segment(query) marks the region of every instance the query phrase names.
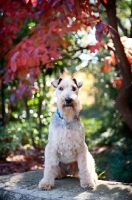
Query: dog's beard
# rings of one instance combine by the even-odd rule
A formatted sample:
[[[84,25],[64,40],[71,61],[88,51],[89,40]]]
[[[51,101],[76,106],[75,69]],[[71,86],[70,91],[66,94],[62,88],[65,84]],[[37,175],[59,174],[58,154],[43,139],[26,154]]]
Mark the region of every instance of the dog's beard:
[[[72,104],[67,104],[63,103],[58,105],[58,108],[60,112],[62,117],[67,121],[69,122],[73,120],[75,116],[77,116],[80,110],[80,105],[79,101],[75,102],[70,103]]]

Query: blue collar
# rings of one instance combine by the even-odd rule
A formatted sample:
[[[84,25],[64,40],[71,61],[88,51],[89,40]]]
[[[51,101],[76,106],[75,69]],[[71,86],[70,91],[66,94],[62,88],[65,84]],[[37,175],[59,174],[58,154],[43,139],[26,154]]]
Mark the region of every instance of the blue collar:
[[[60,113],[58,108],[57,108],[55,113],[57,114],[59,118],[63,119],[63,118]],[[80,120],[79,116],[76,116],[76,119],[80,121]]]
[[[63,119],[63,118],[60,113],[57,107],[56,113],[59,117],[59,118]]]

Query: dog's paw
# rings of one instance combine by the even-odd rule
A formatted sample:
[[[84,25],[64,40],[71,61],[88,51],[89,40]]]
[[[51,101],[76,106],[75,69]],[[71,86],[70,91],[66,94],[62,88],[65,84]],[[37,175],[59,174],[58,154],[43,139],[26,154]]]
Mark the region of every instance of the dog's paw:
[[[94,189],[95,185],[95,182],[93,181],[85,181],[87,182],[84,181],[82,182],[81,183],[81,187],[82,187],[86,189]]]
[[[47,182],[46,182],[42,179],[39,183],[38,188],[44,190],[49,190],[54,186],[52,185]]]

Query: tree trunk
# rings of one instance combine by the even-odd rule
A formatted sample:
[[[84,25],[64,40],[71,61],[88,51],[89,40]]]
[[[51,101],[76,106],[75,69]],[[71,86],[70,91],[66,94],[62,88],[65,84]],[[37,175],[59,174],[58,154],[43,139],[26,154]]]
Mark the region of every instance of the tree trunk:
[[[129,106],[129,102],[132,86],[132,80],[131,67],[128,61],[124,51],[124,48],[120,40],[120,38],[117,27],[116,8],[116,0],[107,0],[107,2],[106,4],[102,2],[106,9],[106,10],[108,21],[109,26],[113,28],[111,30],[115,37],[113,38],[112,39],[114,44],[116,55],[117,53],[118,60],[118,64],[123,80],[123,85],[120,91],[116,100],[116,107],[119,111],[123,117],[127,124],[131,130],[132,132],[132,111]]]

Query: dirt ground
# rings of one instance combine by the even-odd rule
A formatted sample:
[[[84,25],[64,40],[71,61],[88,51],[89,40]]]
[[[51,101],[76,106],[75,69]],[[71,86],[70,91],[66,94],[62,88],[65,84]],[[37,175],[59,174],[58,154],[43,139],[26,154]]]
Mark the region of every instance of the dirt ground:
[[[14,173],[20,173],[24,172],[29,171],[40,169],[43,169],[44,167],[44,150],[42,149],[36,149],[32,147],[28,148],[26,147],[22,147],[18,149],[13,153],[9,153],[8,158],[7,156],[6,160],[0,161],[0,175],[6,175]]]

